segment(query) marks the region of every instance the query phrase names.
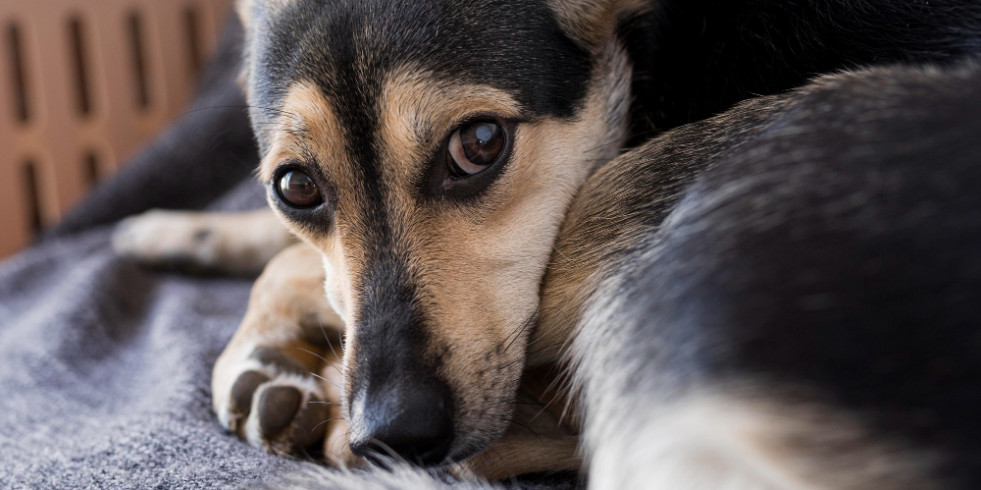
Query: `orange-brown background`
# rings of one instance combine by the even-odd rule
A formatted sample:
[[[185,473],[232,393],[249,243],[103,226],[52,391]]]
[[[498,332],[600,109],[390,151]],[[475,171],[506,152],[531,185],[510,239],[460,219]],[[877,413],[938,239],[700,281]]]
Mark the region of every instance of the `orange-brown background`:
[[[184,108],[192,93],[196,76],[216,45],[218,34],[233,0],[0,0],[0,259],[24,247],[38,230],[54,223],[98,181],[112,174]]]

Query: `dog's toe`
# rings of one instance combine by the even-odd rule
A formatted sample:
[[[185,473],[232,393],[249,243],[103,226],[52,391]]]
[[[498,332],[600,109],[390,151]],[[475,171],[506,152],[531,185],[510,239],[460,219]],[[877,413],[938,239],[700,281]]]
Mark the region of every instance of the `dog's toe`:
[[[257,388],[262,384],[272,379],[265,374],[255,371],[247,371],[240,376],[233,385],[229,407],[229,419],[227,424],[229,431],[238,432],[240,428],[251,412],[252,398]]]
[[[290,425],[300,406],[303,396],[299,390],[291,386],[276,386],[264,391],[258,403],[259,413],[258,419],[262,435],[266,438],[276,437],[280,434]]]

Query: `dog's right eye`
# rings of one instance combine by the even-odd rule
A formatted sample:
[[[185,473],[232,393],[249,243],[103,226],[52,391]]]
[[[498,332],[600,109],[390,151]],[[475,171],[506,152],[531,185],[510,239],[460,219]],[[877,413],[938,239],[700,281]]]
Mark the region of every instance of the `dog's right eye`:
[[[506,157],[508,142],[508,136],[504,127],[494,121],[477,121],[461,126],[452,134],[448,144],[448,150],[450,162],[450,176],[455,179],[461,179],[481,173]]]
[[[317,185],[311,177],[306,173],[297,169],[290,169],[283,172],[276,178],[275,185],[276,190],[279,197],[282,201],[291,207],[301,209],[311,208],[319,205],[323,203],[323,199]]]

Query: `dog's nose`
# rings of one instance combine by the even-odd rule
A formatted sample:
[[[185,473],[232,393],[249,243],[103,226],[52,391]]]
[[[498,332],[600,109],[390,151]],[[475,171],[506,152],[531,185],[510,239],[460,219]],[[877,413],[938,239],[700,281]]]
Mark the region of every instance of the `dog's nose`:
[[[364,430],[352,435],[351,448],[355,454],[370,458],[376,455],[393,457],[392,452],[409,462],[425,466],[435,465],[444,461],[448,455],[453,435],[452,409],[449,390],[443,383],[435,381],[420,382],[416,381],[407,382],[404,377],[399,383],[388,383],[381,389],[376,390],[368,388],[361,403]]]

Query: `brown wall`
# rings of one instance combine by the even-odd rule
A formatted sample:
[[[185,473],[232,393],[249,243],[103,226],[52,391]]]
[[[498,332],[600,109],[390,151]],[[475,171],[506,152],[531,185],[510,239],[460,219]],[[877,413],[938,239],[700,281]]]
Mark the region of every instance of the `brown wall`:
[[[96,181],[110,175],[169,122],[187,104],[198,69],[216,45],[218,31],[230,9],[231,0],[0,0],[0,258],[23,248],[38,229],[58,221],[63,212],[79,200]]]

